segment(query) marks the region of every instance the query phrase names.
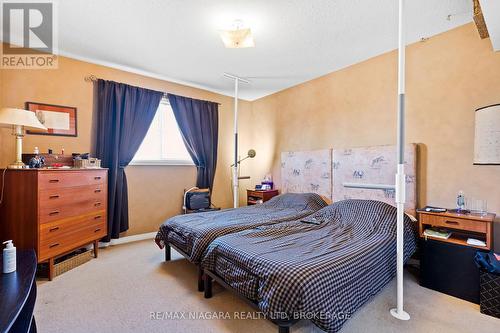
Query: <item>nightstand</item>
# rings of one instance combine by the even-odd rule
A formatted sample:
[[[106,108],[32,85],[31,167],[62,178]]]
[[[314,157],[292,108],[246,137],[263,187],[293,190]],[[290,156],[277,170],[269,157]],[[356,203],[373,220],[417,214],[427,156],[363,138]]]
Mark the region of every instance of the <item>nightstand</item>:
[[[489,214],[483,217],[467,214],[418,212],[421,257],[420,274],[420,284],[425,287],[475,303],[479,303],[479,271],[474,262],[474,256],[477,251],[487,251],[492,248],[493,240],[493,221],[496,214]],[[453,234],[447,239],[441,239],[423,235],[425,229],[432,226],[449,230]],[[485,241],[486,246],[482,247],[467,244],[468,237]]]
[[[460,214],[448,212],[442,213],[423,212],[419,210],[419,231],[420,237],[425,237],[423,233],[425,229],[432,226],[447,229],[453,233],[448,239],[435,239],[444,242],[467,246],[470,246],[488,250],[492,249],[493,241],[493,222],[496,214],[489,213],[484,216],[480,216],[468,214]],[[485,241],[487,247],[476,246],[467,244],[467,239],[470,237]],[[427,237],[432,239],[431,235]]]
[[[247,189],[247,205],[252,205],[259,204],[265,202],[269,200],[273,197],[279,195],[279,191],[277,190],[253,190]]]

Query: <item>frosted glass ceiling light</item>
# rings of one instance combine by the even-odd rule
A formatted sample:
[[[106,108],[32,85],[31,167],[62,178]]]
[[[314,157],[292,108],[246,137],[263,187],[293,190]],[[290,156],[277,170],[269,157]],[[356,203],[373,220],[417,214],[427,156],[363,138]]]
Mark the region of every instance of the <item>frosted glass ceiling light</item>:
[[[243,48],[254,47],[255,43],[250,28],[244,26],[243,21],[237,20],[233,22],[232,29],[219,31],[220,36],[226,48]]]

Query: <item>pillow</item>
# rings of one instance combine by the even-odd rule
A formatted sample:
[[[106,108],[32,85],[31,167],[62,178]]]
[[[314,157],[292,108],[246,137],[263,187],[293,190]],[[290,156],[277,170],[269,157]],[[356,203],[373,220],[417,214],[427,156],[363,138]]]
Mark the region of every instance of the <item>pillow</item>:
[[[316,211],[322,208],[327,206],[327,203],[322,199],[320,195],[313,193],[286,193],[274,197],[268,201],[263,204],[267,207],[272,208],[294,208],[300,210],[311,210]]]

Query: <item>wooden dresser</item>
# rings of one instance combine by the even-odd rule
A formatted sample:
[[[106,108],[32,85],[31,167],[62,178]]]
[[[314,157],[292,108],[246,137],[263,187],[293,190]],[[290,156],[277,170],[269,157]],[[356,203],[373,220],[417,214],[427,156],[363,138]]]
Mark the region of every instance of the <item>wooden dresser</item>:
[[[16,247],[20,249],[35,249],[39,263],[48,261],[49,267],[49,281],[53,276],[54,258],[66,254],[80,247],[94,243],[95,258],[98,252],[98,240],[107,235],[107,169],[24,169],[16,170],[8,169],[5,174],[4,195],[3,201],[0,205],[0,241],[12,239]],[[0,170],[0,186],[2,182],[2,175],[5,170]]]

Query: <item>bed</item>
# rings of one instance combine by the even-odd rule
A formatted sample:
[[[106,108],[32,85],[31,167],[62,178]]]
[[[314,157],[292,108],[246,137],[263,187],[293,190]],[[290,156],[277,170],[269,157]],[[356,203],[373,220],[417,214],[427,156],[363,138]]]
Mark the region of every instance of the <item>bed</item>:
[[[276,224],[263,226],[217,238],[209,246],[202,262],[202,267],[205,271],[205,297],[211,297],[211,278],[232,289],[257,306],[267,317],[280,325],[280,332],[286,332],[290,324],[301,319],[309,319],[320,328],[328,332],[337,332],[353,313],[379,291],[396,275],[396,208],[381,201],[349,199],[335,203],[307,217]],[[405,229],[404,259],[408,259],[416,249],[416,230],[414,222],[406,215],[404,223]]]
[[[286,193],[275,197],[262,204],[218,211],[183,215],[179,215],[169,219],[161,225],[155,239],[160,248],[165,247],[168,252],[171,245],[193,263],[198,264],[207,246],[217,237],[255,227],[297,219],[305,217],[328,205],[319,194],[311,193]]]

